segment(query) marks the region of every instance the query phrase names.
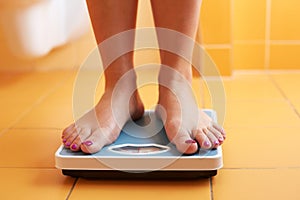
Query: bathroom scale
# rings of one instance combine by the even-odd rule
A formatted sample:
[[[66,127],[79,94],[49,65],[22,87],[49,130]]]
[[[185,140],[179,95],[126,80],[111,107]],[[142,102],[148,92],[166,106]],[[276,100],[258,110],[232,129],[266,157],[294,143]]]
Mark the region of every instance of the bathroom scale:
[[[222,149],[219,145],[217,149],[205,150],[199,147],[197,152],[191,155],[186,155],[178,152],[175,146],[168,140],[161,120],[157,118],[154,112],[150,110],[145,112],[144,116],[140,120],[127,122],[123,128],[117,140],[113,143],[105,147],[97,153],[92,154],[88,154],[81,152],[74,152],[61,145],[55,155],[56,168],[61,169],[64,175],[75,177],[107,179],[189,179],[206,178],[217,175],[217,170],[223,166]],[[216,112],[208,109],[203,109],[215,122],[217,121]]]

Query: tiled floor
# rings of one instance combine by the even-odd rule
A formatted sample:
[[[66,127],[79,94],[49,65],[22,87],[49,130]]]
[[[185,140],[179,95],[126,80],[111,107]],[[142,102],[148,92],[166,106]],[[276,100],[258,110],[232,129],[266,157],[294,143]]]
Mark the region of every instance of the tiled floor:
[[[224,78],[224,85],[227,103],[220,105],[213,105],[207,91],[198,88],[206,88],[204,83],[195,79],[193,84],[196,95],[200,105],[220,109],[226,108],[224,125],[228,133],[228,139],[223,146],[224,158],[224,167],[215,178],[193,181],[110,181],[77,179],[63,176],[54,166],[54,153],[60,144],[60,134],[62,129],[73,120],[72,94],[76,72],[64,71],[44,73],[40,72],[30,73],[0,73],[0,107],[1,111],[0,126],[0,192],[1,199],[133,199],[201,199],[205,200],[264,199],[300,199],[300,146],[297,142],[300,138],[300,73],[291,72],[273,73],[244,73],[238,72],[229,78]],[[152,107],[156,100],[156,86],[145,86],[141,92],[148,108]],[[83,98],[76,112],[81,113],[90,106],[93,99],[89,101]],[[97,97],[101,92],[103,88],[98,88]],[[211,79],[206,84],[210,84],[215,80]],[[94,75],[87,73],[87,77]]]

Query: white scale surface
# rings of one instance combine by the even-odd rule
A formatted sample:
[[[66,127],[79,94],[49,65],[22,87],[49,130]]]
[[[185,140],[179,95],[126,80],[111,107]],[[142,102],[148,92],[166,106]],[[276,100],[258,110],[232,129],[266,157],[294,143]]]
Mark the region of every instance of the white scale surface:
[[[113,143],[105,147],[100,151],[94,154],[86,154],[82,152],[74,152],[61,146],[57,151],[55,155],[56,167],[63,170],[68,171],[76,170],[105,171],[147,172],[152,171],[179,171],[183,172],[194,171],[198,172],[205,171],[215,171],[219,169],[223,166],[222,153],[221,147],[211,150],[203,150],[200,148],[198,152],[192,155],[183,155],[177,151],[175,146],[169,142],[162,124],[161,120],[157,119],[153,111],[146,111],[144,117],[134,123],[130,122],[126,124],[120,134],[119,138]],[[215,121],[217,121],[215,111],[207,109],[203,110]]]

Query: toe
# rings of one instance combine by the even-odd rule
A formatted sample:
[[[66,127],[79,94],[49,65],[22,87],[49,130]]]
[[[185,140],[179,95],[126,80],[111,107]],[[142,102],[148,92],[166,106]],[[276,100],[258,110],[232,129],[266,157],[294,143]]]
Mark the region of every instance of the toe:
[[[212,144],[210,140],[205,133],[201,130],[197,129],[198,130],[193,130],[193,132],[192,132],[194,137],[198,142],[199,143],[201,148],[206,149],[210,149],[212,146]]]
[[[179,133],[171,142],[175,144],[178,151],[185,154],[192,154],[196,152],[198,148],[197,143],[196,141],[192,139],[188,133],[182,132],[184,133]]]
[[[210,131],[213,135],[214,133],[214,135],[218,140],[221,145],[225,139],[222,133],[213,127],[211,126],[212,127],[208,127],[208,131]]]
[[[71,145],[76,138],[77,138],[78,134],[79,131],[76,129],[74,129],[72,133],[66,138],[63,139],[64,146],[67,148],[70,148]]]
[[[103,146],[107,145],[113,142],[117,138],[113,138],[113,140],[110,136],[111,132],[109,132],[106,134],[101,131],[98,129],[91,133],[89,137],[87,137],[83,143],[81,145],[81,150],[86,153],[95,153],[99,151],[103,148]],[[106,137],[107,136],[109,137]]]
[[[166,120],[165,127],[166,133],[169,139],[176,147],[179,152],[186,154],[192,154],[196,152],[198,148],[197,143],[195,140],[193,140],[188,132],[183,130],[180,130],[181,120],[177,119]]]
[[[71,125],[64,129],[62,133],[62,139],[65,139],[69,137],[73,132],[75,128],[75,124],[71,124]]]
[[[103,148],[104,145],[100,143],[99,143],[98,139],[94,138],[87,138],[85,142],[82,143],[80,147],[81,149],[84,153],[88,153],[90,154],[95,153],[99,151]]]
[[[208,137],[212,145],[212,148],[217,148],[220,144],[220,143],[218,139],[212,132],[207,129],[203,129],[203,131],[207,137],[207,139]]]
[[[79,151],[80,149],[81,144],[88,138],[91,133],[91,129],[87,128],[82,128],[76,138],[75,138],[70,146],[70,149],[73,151]]]
[[[213,127],[212,125],[212,127],[222,134],[222,135],[225,140],[226,136],[226,132],[225,131],[221,126],[214,122],[212,122]]]

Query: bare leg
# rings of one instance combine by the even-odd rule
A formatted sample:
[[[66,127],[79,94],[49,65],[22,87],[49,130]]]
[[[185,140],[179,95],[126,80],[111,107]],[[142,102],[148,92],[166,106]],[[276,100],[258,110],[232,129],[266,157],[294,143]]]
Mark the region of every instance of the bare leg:
[[[200,111],[194,99],[190,84],[192,79],[191,64],[184,59],[175,52],[184,52],[188,60],[192,56],[193,44],[187,42],[178,38],[171,36],[174,31],[194,39],[197,31],[201,0],[151,0],[155,24],[158,27],[162,28],[170,29],[170,34],[164,32],[160,32],[159,28],[157,29],[157,33],[160,49],[161,61],[162,65],[159,76],[159,101],[156,111],[165,122],[165,127],[168,137],[176,146],[179,151],[187,154],[196,152],[197,148],[196,140],[202,148],[208,149],[219,146],[225,139],[225,134],[222,128],[217,125],[212,123],[212,121],[204,112]],[[163,49],[171,44],[174,52],[172,53]],[[165,65],[169,67],[162,67]]]
[[[144,107],[136,90],[136,75],[133,70],[133,52],[126,53],[110,63],[111,56],[116,48],[122,48],[126,45],[133,50],[134,42],[134,34],[127,34],[123,40],[117,40],[111,45],[99,48],[105,71],[105,91],[95,108],[83,116],[77,121],[65,129],[62,134],[62,139],[65,147],[75,151],[81,150],[87,153],[94,153],[102,149],[102,147],[115,141],[119,135],[121,127],[131,118],[135,119],[139,118],[143,115]],[[127,30],[134,29],[136,24],[137,0],[87,0],[90,15],[96,39],[99,44],[106,41],[110,37]],[[129,76],[124,80],[127,84],[121,84],[121,88],[114,91],[116,85],[123,75],[130,71]],[[114,99],[114,109],[118,111],[113,113],[113,109],[111,105],[112,101],[112,96],[113,90],[118,97]],[[128,107],[124,106],[124,102],[130,98]],[[130,96],[130,91],[136,91]],[[96,113],[96,119],[93,117]]]

